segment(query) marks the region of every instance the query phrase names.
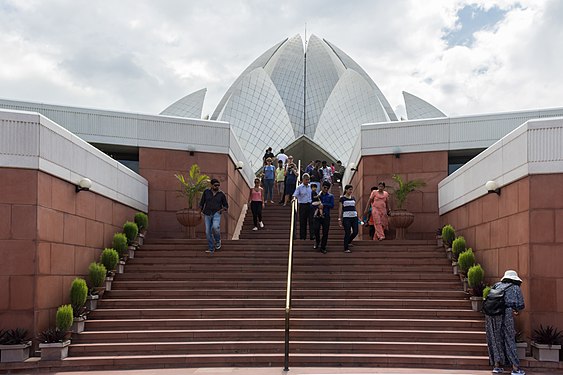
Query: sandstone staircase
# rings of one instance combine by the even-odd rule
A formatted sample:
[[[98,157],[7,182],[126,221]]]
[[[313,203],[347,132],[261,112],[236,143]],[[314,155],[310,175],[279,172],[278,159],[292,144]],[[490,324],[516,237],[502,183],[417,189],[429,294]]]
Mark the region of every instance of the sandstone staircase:
[[[86,323],[86,331],[73,337],[69,358],[61,362],[68,368],[142,368],[228,366],[283,366],[284,342],[284,314],[290,208],[276,205],[266,205],[264,212],[265,229],[253,233],[250,211],[246,217],[239,241],[224,240],[222,249],[213,255],[205,254],[205,240],[149,240],[127,264],[125,273],[117,275],[111,291],[106,293]],[[426,241],[356,241],[350,255],[342,252],[342,234],[334,214],[327,255],[312,249],[312,241],[295,240],[295,251],[290,342],[290,366],[378,366],[395,367],[488,368],[483,318],[479,313],[471,311],[470,304],[441,249]]]

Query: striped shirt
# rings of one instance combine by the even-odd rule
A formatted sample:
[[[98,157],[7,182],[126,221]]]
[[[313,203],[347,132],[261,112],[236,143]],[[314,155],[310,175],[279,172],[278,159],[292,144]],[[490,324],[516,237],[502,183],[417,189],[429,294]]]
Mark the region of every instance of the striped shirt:
[[[341,196],[340,198],[340,202],[342,205],[342,217],[345,218],[349,218],[358,217],[358,215],[356,209],[356,201],[354,196],[353,198],[353,196],[349,198],[345,196]]]

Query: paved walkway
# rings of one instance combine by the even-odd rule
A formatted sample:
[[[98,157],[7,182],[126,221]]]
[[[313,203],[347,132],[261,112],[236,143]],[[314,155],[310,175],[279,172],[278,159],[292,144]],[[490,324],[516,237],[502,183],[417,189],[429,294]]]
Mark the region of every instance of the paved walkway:
[[[389,368],[333,368],[295,367],[286,372],[279,368],[222,368],[174,369],[136,370],[112,371],[69,372],[43,373],[41,374],[78,375],[111,375],[115,374],[124,375],[325,375],[334,374],[357,375],[367,375],[371,374],[384,375],[395,375],[399,374],[406,375],[491,375],[491,370],[482,371],[462,370],[411,369]],[[546,369],[546,371],[539,372],[535,371],[527,371],[527,375],[552,375],[556,373],[552,370]],[[508,370],[504,374],[511,374]]]

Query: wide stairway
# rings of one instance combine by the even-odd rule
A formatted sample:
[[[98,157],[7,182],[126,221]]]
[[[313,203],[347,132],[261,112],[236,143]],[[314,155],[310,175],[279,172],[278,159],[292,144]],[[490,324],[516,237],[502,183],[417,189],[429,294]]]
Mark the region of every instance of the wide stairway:
[[[106,293],[86,322],[86,331],[73,337],[69,356],[62,365],[71,368],[140,368],[230,366],[268,366],[283,367],[284,351],[284,313],[287,273],[288,241],[290,208],[268,203],[264,211],[265,228],[254,232],[250,211],[246,216],[239,241],[224,240],[222,249],[213,255],[205,253],[205,240],[149,240],[127,264],[125,273],[117,275],[110,292]],[[290,366],[365,366],[488,369],[483,315],[472,311],[458,277],[454,276],[442,249],[427,241],[355,241],[351,254],[342,253],[342,234],[334,212],[327,255],[312,249],[313,241],[295,241],[290,343]]]

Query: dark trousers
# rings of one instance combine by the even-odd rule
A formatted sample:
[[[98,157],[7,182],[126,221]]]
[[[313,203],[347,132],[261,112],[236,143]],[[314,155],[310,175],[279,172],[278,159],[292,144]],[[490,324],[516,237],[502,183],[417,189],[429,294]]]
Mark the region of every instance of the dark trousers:
[[[329,229],[330,225],[330,215],[326,215],[322,218],[314,218],[315,236],[315,242],[318,248],[320,242],[320,249],[325,251],[328,238]],[[320,234],[321,226],[323,235],[321,240]]]
[[[314,237],[313,230],[311,226],[312,215],[311,204],[309,203],[299,204],[299,213],[300,235],[300,239],[305,240],[307,239],[307,225],[308,223],[311,234],[310,238]]]
[[[253,217],[253,219],[254,227],[258,227],[258,222],[262,222],[262,202],[260,201],[251,201],[251,210]]]
[[[348,218],[342,218],[342,224],[344,228],[344,250],[349,250],[349,245],[352,241],[358,234],[358,217],[352,217]]]
[[[372,239],[374,238],[375,234],[375,226],[373,225],[369,225],[369,238]]]

